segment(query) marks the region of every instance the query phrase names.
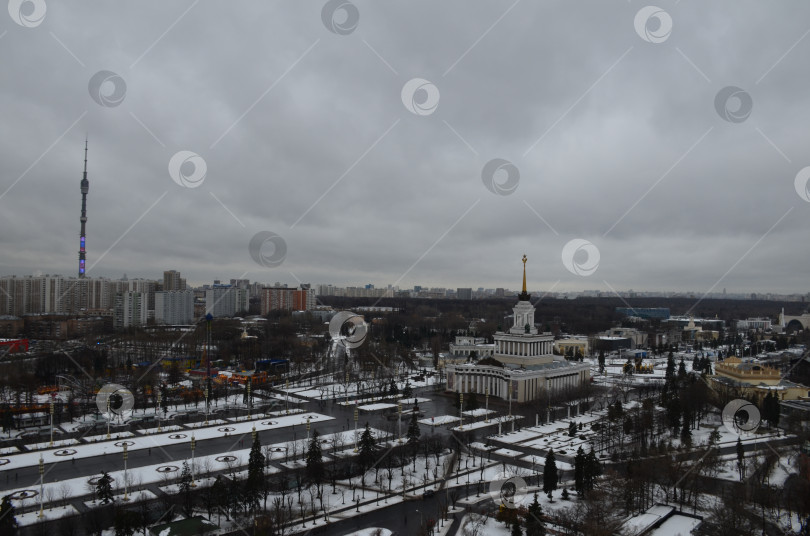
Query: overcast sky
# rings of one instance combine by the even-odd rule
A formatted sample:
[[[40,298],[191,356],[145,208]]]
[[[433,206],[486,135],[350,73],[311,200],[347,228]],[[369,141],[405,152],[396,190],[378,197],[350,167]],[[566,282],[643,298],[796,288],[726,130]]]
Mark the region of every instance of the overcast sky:
[[[266,282],[466,287],[519,287],[524,253],[531,290],[651,290],[808,292],[810,204],[803,168],[810,165],[810,36],[810,3],[659,1],[657,10],[637,1],[306,1],[10,1],[8,14],[0,13],[0,118],[0,274],[76,273],[84,138],[89,135],[87,261],[89,276],[161,278],[164,269],[178,269],[193,284],[240,277]]]

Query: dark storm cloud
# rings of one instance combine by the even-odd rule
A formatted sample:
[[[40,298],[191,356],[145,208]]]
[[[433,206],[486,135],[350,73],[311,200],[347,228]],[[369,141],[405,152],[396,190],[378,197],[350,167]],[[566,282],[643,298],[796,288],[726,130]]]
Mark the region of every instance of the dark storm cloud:
[[[806,292],[804,234],[810,219],[810,205],[794,191],[793,178],[808,163],[807,22],[810,6],[799,4],[660,2],[672,21],[672,31],[659,43],[645,41],[633,26],[640,2],[354,2],[360,17],[355,29],[336,34],[323,25],[321,2],[183,2],[93,3],[45,0],[46,16],[31,28],[0,16],[0,53],[3,57],[0,201],[2,273],[75,272],[83,140],[90,135],[88,257],[91,275],[157,277],[163,269],[179,269],[194,283],[241,276],[261,281],[456,286],[518,286],[521,254],[527,253],[533,287],[560,290],[624,288],[706,291],[716,284],[734,291]],[[247,244],[260,231],[277,232],[287,243],[286,259],[279,267],[267,268],[252,261]],[[725,122],[715,109],[715,96],[726,86],[742,87],[754,103],[749,117],[740,123]],[[570,273],[561,257],[564,246],[574,239],[589,240],[599,251],[598,269],[587,277]],[[488,191],[480,175],[486,163],[497,158],[511,162],[520,172],[519,185],[509,196]],[[439,104],[420,115],[408,111],[400,92],[415,77],[434,84]],[[87,87],[98,71],[116,72],[127,86],[123,98],[100,106]],[[194,165],[184,164],[171,180],[169,161],[181,150],[198,154],[205,162],[205,177],[188,188]],[[100,92],[118,96],[109,80]],[[417,106],[428,93],[415,94]]]

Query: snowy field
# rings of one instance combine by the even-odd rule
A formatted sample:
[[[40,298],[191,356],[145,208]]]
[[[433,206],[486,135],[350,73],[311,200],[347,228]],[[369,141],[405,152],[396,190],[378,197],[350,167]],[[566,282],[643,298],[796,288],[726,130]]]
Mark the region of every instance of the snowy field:
[[[28,452],[8,456],[9,463],[7,468],[12,469],[38,465],[40,454],[46,465],[70,460],[93,457],[108,454],[121,455],[125,443],[129,452],[182,443],[189,443],[192,433],[197,441],[230,436],[237,437],[251,433],[254,426],[259,431],[282,428],[297,425],[305,425],[309,416],[314,423],[333,419],[333,417],[316,413],[303,413],[269,419],[264,417],[251,421],[235,423],[222,426],[215,425],[190,431],[157,434],[141,437],[135,437],[130,433],[125,440],[112,440],[84,445],[78,445],[68,448],[57,448],[36,452]]]

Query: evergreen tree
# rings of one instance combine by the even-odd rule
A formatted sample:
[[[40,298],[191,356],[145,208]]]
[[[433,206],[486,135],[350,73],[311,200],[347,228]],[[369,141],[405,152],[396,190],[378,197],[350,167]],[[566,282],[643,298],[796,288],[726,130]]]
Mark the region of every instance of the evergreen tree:
[[[412,395],[412,388],[410,384],[409,379],[406,379],[406,382],[404,387],[403,388],[402,392],[403,398],[410,398]]]
[[[375,459],[376,441],[371,431],[368,423],[366,423],[365,428],[360,437],[359,444],[359,461],[361,466],[365,471],[365,468],[369,467],[374,463]]]
[[[605,367],[605,360],[604,349],[601,349],[599,353],[598,359],[599,371],[600,373],[604,373]]]
[[[523,533],[519,522],[516,522],[512,524],[510,535],[511,536],[523,536]]]
[[[700,369],[700,359],[696,353],[695,355],[692,364],[692,370],[696,372]]]
[[[738,470],[740,478],[740,481],[743,481],[745,477],[745,470],[744,449],[739,436],[736,445],[736,453]]]
[[[570,437],[574,437],[576,435],[577,431],[577,427],[575,422],[571,421],[569,425],[568,434]]]
[[[414,412],[411,417],[407,432],[407,443],[416,443],[420,439],[421,433],[417,420],[417,414]]]
[[[598,460],[592,448],[587,455],[585,461],[583,473],[583,489],[585,493],[593,490],[597,478],[601,475],[602,471],[601,463]]]
[[[0,421],[2,424],[2,429],[4,432],[8,432],[14,428],[14,421],[12,412],[9,404],[3,404],[2,408],[0,408]]]
[[[674,355],[671,350],[668,355],[667,364],[665,375],[665,380],[667,384],[671,383],[675,376],[675,370],[676,364],[674,359]]]
[[[690,449],[692,445],[692,435],[688,419],[684,418],[680,436],[681,441],[682,445]]]
[[[677,432],[681,423],[681,406],[679,398],[676,396],[671,399],[667,405],[666,410],[666,415],[668,423],[674,434]]]
[[[0,502],[0,534],[11,536],[16,533],[18,525],[15,515],[15,509],[8,495],[7,495],[2,498],[2,502]]]
[[[577,451],[574,462],[575,490],[581,498],[585,490],[584,488],[586,463],[586,456],[581,445]]]
[[[545,458],[545,462],[543,478],[543,492],[550,495],[553,491],[557,489],[558,475],[555,456],[552,448]]]
[[[113,501],[112,484],[112,479],[106,471],[103,471],[101,476],[97,482],[96,487],[96,495],[103,505]]]
[[[395,396],[399,394],[399,390],[397,385],[393,378],[390,380],[389,389],[389,393],[391,396]]]
[[[537,493],[535,493],[533,502],[528,507],[525,524],[526,526],[526,536],[545,536],[546,532],[542,519],[542,509],[539,503]]]
[[[778,397],[769,391],[767,395],[764,398],[762,404],[762,417],[768,422],[769,426],[778,426],[780,409],[779,401]]]
[[[314,430],[309,443],[306,458],[306,475],[308,479],[319,487],[324,477],[324,470],[319,432]]]
[[[192,496],[191,493],[193,481],[190,468],[187,462],[184,460],[182,467],[179,484],[179,490],[183,504],[183,509],[186,516],[190,516],[192,512],[193,506]]]
[[[249,454],[248,472],[247,479],[245,483],[245,489],[247,497],[255,508],[258,504],[258,502],[264,482],[264,478],[265,458],[261,452],[261,442],[257,433],[256,437],[253,441]]]
[[[678,380],[681,381],[685,379],[687,375],[687,373],[684,360],[681,357],[679,364],[677,376]]]

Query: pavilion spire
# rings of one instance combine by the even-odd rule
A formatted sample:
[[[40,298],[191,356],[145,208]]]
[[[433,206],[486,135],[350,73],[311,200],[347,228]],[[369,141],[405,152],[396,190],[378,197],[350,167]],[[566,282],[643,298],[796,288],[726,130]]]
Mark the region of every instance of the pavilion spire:
[[[526,267],[527,257],[524,253],[522,260],[523,264],[523,274],[522,291],[519,296],[519,300],[524,301],[529,301],[531,297],[527,292],[526,277]]]

